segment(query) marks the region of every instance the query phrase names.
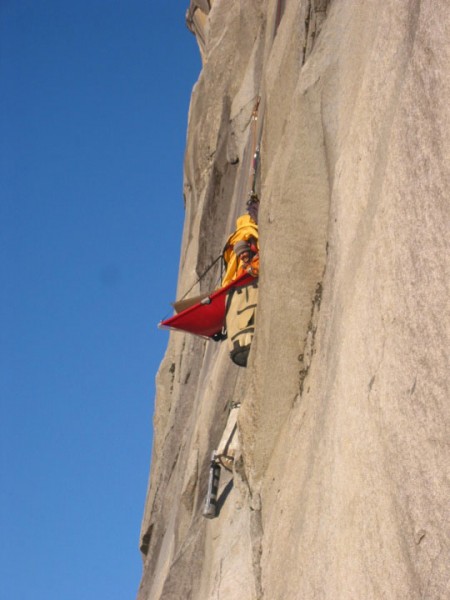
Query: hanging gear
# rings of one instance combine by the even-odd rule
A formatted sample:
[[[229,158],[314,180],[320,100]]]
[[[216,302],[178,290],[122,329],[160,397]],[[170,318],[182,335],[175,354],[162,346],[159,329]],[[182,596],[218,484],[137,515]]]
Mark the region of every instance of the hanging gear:
[[[223,467],[229,471],[232,471],[234,460],[237,450],[239,441],[237,431],[237,418],[240,406],[240,403],[231,403],[230,410],[228,417],[226,426],[216,452],[216,459]]]
[[[217,517],[217,504],[221,470],[221,466],[227,470],[232,471],[235,457],[238,446],[237,423],[237,417],[240,406],[240,403],[232,403],[224,432],[218,446],[217,450],[212,453],[209,471],[207,492],[205,498],[204,506],[202,514],[206,518],[211,519]]]
[[[217,506],[217,499],[220,477],[221,468],[216,459],[216,452],[214,451],[211,457],[207,493],[205,499],[204,509],[202,514],[206,518],[213,518],[216,516]]]
[[[250,174],[249,176],[250,182],[249,198],[256,195],[256,184],[259,161],[260,149],[260,137],[261,131],[258,133],[258,113],[261,100],[261,96],[258,96],[256,102],[252,115],[252,160]]]
[[[258,218],[259,206],[260,202],[258,197],[255,192],[254,194],[251,194],[249,199],[246,204],[247,206],[247,211],[250,216],[255,223],[258,223]]]

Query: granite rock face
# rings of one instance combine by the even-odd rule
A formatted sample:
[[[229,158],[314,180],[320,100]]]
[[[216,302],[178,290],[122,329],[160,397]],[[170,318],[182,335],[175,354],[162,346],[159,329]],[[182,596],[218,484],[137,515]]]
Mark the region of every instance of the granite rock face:
[[[239,214],[244,213],[248,187],[251,116],[259,95],[258,131],[262,132],[258,189],[260,196],[261,275],[256,333],[246,370],[231,364],[225,345],[174,332],[158,374],[152,468],[141,538],[144,568],[138,600],[382,600],[443,600],[450,597],[449,372],[450,325],[449,321],[450,57],[450,11],[445,0],[196,0],[192,0],[188,15],[189,26],[197,34],[204,67],[192,95],[185,162],[185,221],[178,290],[180,297],[218,255]],[[241,447],[233,473],[222,478],[219,517],[207,521],[201,516],[210,455],[220,440],[231,401],[242,401],[238,422]],[[192,293],[212,289],[219,272],[212,269]]]

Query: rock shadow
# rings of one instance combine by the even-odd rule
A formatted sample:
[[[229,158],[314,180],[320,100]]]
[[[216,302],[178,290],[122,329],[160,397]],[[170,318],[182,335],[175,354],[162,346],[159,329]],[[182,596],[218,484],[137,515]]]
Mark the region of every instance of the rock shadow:
[[[226,484],[219,497],[217,501],[216,508],[216,516],[218,517],[220,514],[221,510],[225,503],[234,485],[234,480],[230,478],[230,481]]]

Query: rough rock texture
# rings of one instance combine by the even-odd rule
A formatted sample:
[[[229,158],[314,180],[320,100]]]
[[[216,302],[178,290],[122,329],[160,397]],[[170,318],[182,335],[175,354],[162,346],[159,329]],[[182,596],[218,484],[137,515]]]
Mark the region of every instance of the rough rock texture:
[[[250,120],[257,96],[262,95],[259,124],[263,124],[260,182],[261,278],[256,334],[247,370],[230,362],[225,345],[174,332],[158,374],[151,477],[142,529],[143,575],[138,600],[314,600],[356,599],[440,600],[450,598],[449,455],[449,340],[450,12],[446,0],[204,0],[191,3],[188,19],[198,38],[205,64],[192,96],[185,164],[186,215],[178,289],[180,297],[219,253],[237,215],[246,210]],[[238,423],[242,449],[233,474],[223,478],[220,515],[210,522],[201,516],[210,453],[217,445],[226,422],[228,402],[242,400]],[[218,271],[201,281],[202,291],[213,287]]]

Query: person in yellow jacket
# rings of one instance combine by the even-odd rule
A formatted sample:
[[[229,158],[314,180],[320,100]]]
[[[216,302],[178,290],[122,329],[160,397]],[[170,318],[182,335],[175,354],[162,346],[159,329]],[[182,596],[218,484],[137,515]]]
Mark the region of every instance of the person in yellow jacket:
[[[235,248],[240,241],[245,241],[253,247],[253,254],[258,253],[258,227],[256,223],[249,214],[239,216],[236,222],[236,229],[229,237],[225,245],[223,252],[223,257],[226,270],[221,283],[221,287],[224,287],[236,279],[239,264],[239,260],[235,253]]]
[[[235,243],[233,250],[238,259],[238,266],[234,280],[245,273],[249,273],[254,277],[258,277],[259,273],[259,254],[253,250],[251,245],[248,241],[242,240]]]

